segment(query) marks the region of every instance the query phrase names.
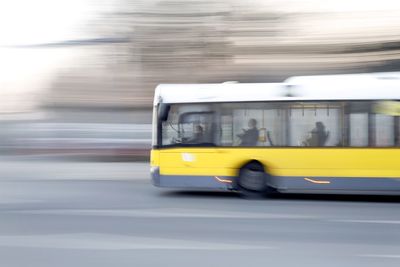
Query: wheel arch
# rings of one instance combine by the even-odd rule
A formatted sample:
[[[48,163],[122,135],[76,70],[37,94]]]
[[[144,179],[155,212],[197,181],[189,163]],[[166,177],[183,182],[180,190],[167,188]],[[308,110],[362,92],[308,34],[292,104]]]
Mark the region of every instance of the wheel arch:
[[[236,173],[237,178],[240,174],[240,171],[247,166],[253,165],[257,165],[261,167],[259,170],[260,171],[264,171],[262,172],[268,173],[268,169],[266,165],[266,164],[261,161],[257,159],[250,159],[243,161],[237,166],[239,166]]]

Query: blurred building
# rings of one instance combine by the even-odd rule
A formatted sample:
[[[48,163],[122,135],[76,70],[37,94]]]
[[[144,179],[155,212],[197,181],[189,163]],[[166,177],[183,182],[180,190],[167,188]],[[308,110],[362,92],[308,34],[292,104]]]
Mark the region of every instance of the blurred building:
[[[398,69],[400,45],[399,10],[388,7],[381,10],[366,9],[352,5],[347,9],[312,6],[313,1],[282,1],[245,2],[229,0],[213,1],[186,0],[176,1],[164,0],[158,1],[120,1],[115,12],[104,14],[91,24],[98,35],[106,38],[101,42],[89,44],[76,45],[70,48],[79,51],[80,56],[73,66],[66,66],[54,79],[45,105],[55,107],[150,108],[154,87],[159,83],[186,83],[219,82],[227,80],[237,80],[243,82],[257,82],[280,81],[291,75],[308,74],[359,72]],[[112,38],[116,41],[104,41]]]

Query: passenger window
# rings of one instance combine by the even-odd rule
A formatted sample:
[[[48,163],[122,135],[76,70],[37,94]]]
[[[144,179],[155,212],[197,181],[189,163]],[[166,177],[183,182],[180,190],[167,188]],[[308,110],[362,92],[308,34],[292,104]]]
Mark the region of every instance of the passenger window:
[[[348,128],[348,146],[353,147],[368,147],[372,140],[372,139],[369,133],[370,118],[369,114],[371,110],[371,102],[363,101],[353,101],[347,103],[346,109]]]
[[[395,119],[395,141],[396,145],[400,147],[400,116],[396,116]]]
[[[243,146],[247,147],[258,146],[286,146],[286,113],[284,109],[285,104],[279,103],[233,103],[222,105],[221,113],[221,144],[225,146]]]
[[[349,119],[349,145],[352,147],[367,147],[369,138],[368,131],[368,113],[351,113]]]
[[[224,146],[232,146],[234,141],[233,134],[233,118],[231,114],[227,115],[222,115],[221,118],[221,145]]]
[[[286,136],[287,137],[286,121],[287,117],[287,112],[285,108],[286,104],[280,104],[278,105],[272,106],[268,109],[264,110],[262,115],[263,119],[263,126],[260,132],[260,140],[263,146],[287,146]]]
[[[335,146],[342,146],[342,122],[341,124],[342,116],[342,108],[339,104],[323,103],[295,103],[289,106],[289,115],[290,135],[289,139],[290,146],[308,146],[312,147]]]
[[[243,146],[286,146],[286,111],[281,107],[285,104],[265,104],[259,108],[261,109],[239,109],[234,111],[234,135],[236,139],[236,145]]]
[[[375,143],[375,146],[380,147],[387,147],[399,145],[400,132],[399,125],[400,106],[400,102],[396,101],[376,101],[373,106],[374,115],[374,121],[372,125],[374,126],[373,131]]]
[[[395,138],[394,123],[395,121],[393,116],[379,114],[375,114],[374,119],[375,119],[373,133],[374,131],[375,137],[375,146],[380,147],[385,147],[394,146],[395,142]]]
[[[233,126],[234,138],[234,145],[243,146],[256,146],[260,145],[259,143],[260,129],[260,122],[262,118],[262,110],[257,110],[237,109],[239,110],[234,110],[233,115],[234,120]]]

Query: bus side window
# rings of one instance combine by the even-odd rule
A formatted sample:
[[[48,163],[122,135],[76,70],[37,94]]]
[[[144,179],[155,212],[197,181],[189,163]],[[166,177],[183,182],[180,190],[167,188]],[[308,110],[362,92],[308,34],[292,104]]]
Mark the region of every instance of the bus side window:
[[[259,140],[259,126],[262,116],[262,109],[244,109],[237,106],[241,109],[233,109],[233,136],[234,140],[233,145],[236,146],[243,146],[247,147],[258,146],[260,145]]]
[[[320,147],[325,145],[329,137],[329,131],[326,130],[325,125],[321,122],[319,121],[315,123],[315,127],[311,130],[310,135],[303,143],[304,146]]]
[[[373,141],[373,145],[377,147],[388,147],[399,146],[400,138],[400,127],[399,123],[400,121],[399,117],[400,113],[400,102],[394,101],[376,101],[373,105],[373,114],[370,115],[373,119],[371,126],[372,126]]]
[[[400,147],[400,116],[396,116],[395,119],[395,145],[396,145]]]
[[[260,133],[259,138],[259,142],[261,146],[287,146],[286,137],[286,128],[287,130],[286,123],[286,111],[283,104],[280,103],[277,105],[268,104],[262,112],[262,119],[260,122],[260,127],[259,129]]]
[[[221,118],[220,138],[220,142],[222,146],[232,146],[233,144],[233,119],[232,115],[222,115]]]
[[[269,146],[286,146],[286,111],[282,104],[259,103],[257,104],[253,104],[250,109],[245,109],[243,106],[237,105],[238,109],[233,109],[233,123],[234,145],[239,146],[260,146],[264,147]]]
[[[342,108],[341,103],[314,103],[302,102],[300,103],[296,103],[290,104],[288,108],[289,128],[289,146],[303,146],[316,147],[339,146],[342,144]]]
[[[353,147],[368,147],[371,142],[373,136],[370,136],[370,132],[369,129],[371,120],[370,111],[371,106],[369,102],[363,101],[352,101],[348,103],[348,107],[347,111],[348,117],[348,146]]]
[[[368,133],[368,113],[351,113],[349,119],[349,132],[350,130],[349,137],[349,146],[354,147],[367,147],[369,138]]]
[[[394,116],[379,114],[375,114],[374,117],[374,129],[373,129],[375,144],[376,147],[387,147],[394,146],[395,144],[395,118]]]

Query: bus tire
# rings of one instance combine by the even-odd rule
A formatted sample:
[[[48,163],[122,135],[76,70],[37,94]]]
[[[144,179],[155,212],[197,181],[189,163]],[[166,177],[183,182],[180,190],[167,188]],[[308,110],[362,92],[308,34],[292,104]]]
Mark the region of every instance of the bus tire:
[[[263,165],[260,162],[254,161],[245,165],[240,169],[237,182],[237,186],[241,197],[249,199],[256,199],[265,198],[271,190],[270,189],[267,184],[267,180],[268,176],[264,169]]]

